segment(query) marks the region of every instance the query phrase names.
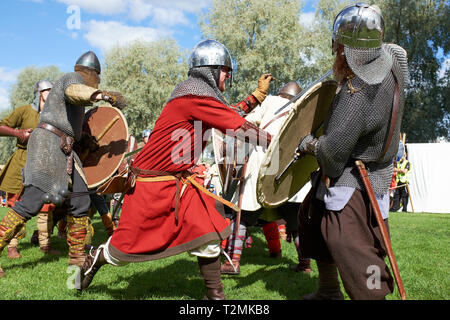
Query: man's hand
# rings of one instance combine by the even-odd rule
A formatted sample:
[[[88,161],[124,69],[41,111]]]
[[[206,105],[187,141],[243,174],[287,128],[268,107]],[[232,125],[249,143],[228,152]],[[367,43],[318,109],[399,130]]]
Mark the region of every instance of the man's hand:
[[[111,104],[112,106],[117,108],[121,110],[127,106],[127,103],[125,99],[122,94],[118,92],[108,91],[103,91],[101,94],[101,99]]]
[[[16,136],[20,144],[27,144],[28,141],[31,134],[33,130],[32,128],[27,128],[29,129],[16,129],[17,133]]]
[[[274,79],[270,73],[266,73],[268,74],[263,74],[258,80],[258,85],[257,89],[251,94],[260,102],[258,103],[262,103],[266,97],[267,96],[267,92],[269,88],[270,82]]]

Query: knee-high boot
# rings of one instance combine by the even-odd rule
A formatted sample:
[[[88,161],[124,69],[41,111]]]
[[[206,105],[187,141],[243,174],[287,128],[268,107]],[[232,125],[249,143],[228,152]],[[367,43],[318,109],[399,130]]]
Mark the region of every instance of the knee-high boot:
[[[220,256],[214,258],[209,258],[197,257],[200,272],[203,277],[205,283],[206,289],[206,294],[204,298],[206,300],[225,300],[225,295],[221,279],[220,262]]]
[[[344,297],[340,289],[340,283],[339,283],[337,266],[333,263],[329,263],[321,261],[317,261],[317,265],[319,273],[319,286],[317,291],[313,293],[305,295],[304,298],[306,300],[344,300]]]
[[[81,267],[83,265],[85,258],[85,245],[89,243],[92,236],[91,225],[91,221],[89,216],[85,216],[77,218],[69,215],[67,217],[67,243],[69,247],[69,265],[76,265]]]
[[[18,232],[22,229],[25,224],[27,220],[21,216],[12,209],[10,208],[7,213],[0,222],[0,254]],[[0,277],[5,275],[4,271],[0,268]]]

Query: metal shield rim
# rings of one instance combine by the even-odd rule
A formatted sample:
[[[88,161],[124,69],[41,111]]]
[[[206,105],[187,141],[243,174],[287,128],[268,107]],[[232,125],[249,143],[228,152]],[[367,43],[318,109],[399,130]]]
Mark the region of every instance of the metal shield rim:
[[[291,108],[283,124],[277,134],[272,140],[277,142],[273,144],[271,143],[268,148],[259,170],[258,173],[258,181],[256,189],[258,202],[262,207],[267,208],[275,208],[289,200],[289,198],[284,199],[270,203],[265,202],[266,198],[262,189],[262,184],[260,182],[265,174],[268,167],[268,165],[271,161],[275,153],[274,150],[278,150],[279,143],[281,134],[285,131],[287,126],[289,125],[299,106],[305,101],[313,94],[322,87],[326,85],[334,85],[337,89],[337,82],[334,80],[327,80],[320,82],[313,86],[298,99]],[[293,149],[292,154],[295,153]]]
[[[116,111],[122,119],[126,129],[126,141],[128,144],[129,136],[129,130],[127,121],[121,110],[112,106],[108,105],[103,105],[95,107],[95,108],[99,108],[112,109]],[[124,159],[125,153],[123,153],[120,160],[113,171],[112,171],[111,175],[98,182],[96,182],[87,186],[89,188],[87,189],[92,189],[104,183],[105,182],[117,171]],[[86,114],[92,110],[94,109],[94,108],[90,108]]]

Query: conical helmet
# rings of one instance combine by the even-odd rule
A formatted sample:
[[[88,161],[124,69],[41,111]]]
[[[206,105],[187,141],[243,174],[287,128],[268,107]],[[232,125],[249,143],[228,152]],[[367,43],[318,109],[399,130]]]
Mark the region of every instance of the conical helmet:
[[[102,73],[101,72],[101,68],[100,63],[96,55],[93,51],[88,51],[78,58],[77,62],[76,60],[76,65],[79,65],[91,68],[97,71],[98,74]]]
[[[278,95],[282,95],[286,96],[290,99],[291,99],[296,96],[301,92],[301,89],[299,85],[294,81],[290,81],[292,82],[289,82],[282,87],[279,92]]]

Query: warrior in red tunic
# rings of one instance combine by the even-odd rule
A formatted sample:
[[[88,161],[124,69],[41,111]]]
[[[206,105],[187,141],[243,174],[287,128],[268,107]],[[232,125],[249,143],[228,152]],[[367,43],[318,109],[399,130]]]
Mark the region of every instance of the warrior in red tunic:
[[[230,236],[230,228],[221,213],[219,199],[214,197],[195,180],[195,175],[190,170],[197,162],[210,136],[211,128],[216,128],[227,134],[233,134],[240,139],[267,146],[270,141],[270,135],[245,120],[239,113],[247,113],[264,100],[272,78],[270,74],[263,74],[258,82],[258,88],[249,96],[235,106],[229,106],[222,93],[225,89],[225,81],[231,78],[232,66],[231,56],[225,46],[215,40],[205,40],[197,44],[190,58],[188,79],[177,85],[157,121],[148,142],[136,158],[129,173],[135,179],[135,185],[124,197],[121,219],[118,227],[111,238],[88,256],[81,270],[81,290],[86,289],[101,266],[107,263],[118,266],[131,262],[140,262],[158,259],[188,251],[192,255],[196,256],[207,289],[205,299],[225,299],[220,272],[220,242]]]

